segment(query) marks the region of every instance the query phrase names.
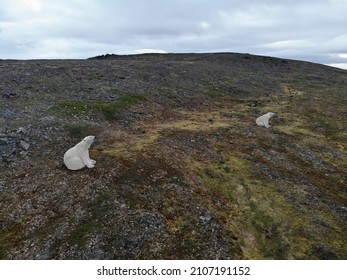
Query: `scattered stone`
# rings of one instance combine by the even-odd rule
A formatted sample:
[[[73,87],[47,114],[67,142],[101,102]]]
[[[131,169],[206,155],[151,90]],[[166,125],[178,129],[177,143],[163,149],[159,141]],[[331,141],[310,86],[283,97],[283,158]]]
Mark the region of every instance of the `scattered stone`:
[[[5,136],[0,138],[0,156],[2,159],[2,161],[7,162],[15,158],[16,154],[17,154],[16,149],[16,142],[14,138]]]
[[[207,222],[209,222],[212,218],[210,214],[208,212],[206,215],[200,216],[199,217],[200,220],[206,223]]]
[[[26,151],[28,151],[30,147],[30,144],[23,140],[20,140],[19,144],[22,149]]]
[[[14,97],[16,97],[16,94],[11,92],[12,93],[3,93],[2,97],[8,99]]]
[[[241,193],[245,193],[245,187],[242,185],[238,185],[236,189],[237,191]]]
[[[18,133],[25,134],[27,131],[25,128],[21,127],[19,127],[16,132]]]

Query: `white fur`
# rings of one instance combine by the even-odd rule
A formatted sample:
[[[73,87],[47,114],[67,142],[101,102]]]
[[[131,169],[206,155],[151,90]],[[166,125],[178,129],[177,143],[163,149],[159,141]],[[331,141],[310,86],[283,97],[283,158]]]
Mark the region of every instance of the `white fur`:
[[[269,123],[269,119],[276,114],[273,113],[271,112],[268,113],[261,116],[256,119],[256,124],[259,126],[266,126],[264,127],[268,128],[270,127]]]
[[[73,147],[68,150],[64,155],[64,163],[68,169],[72,170],[76,170],[84,168],[86,166],[89,168],[93,168],[97,161],[90,159],[89,154],[89,149],[95,138],[95,136],[87,136],[80,142]]]

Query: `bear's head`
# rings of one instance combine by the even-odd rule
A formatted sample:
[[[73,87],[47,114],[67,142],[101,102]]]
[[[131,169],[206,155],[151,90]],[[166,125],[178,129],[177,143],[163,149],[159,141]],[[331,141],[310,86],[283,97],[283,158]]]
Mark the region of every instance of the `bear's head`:
[[[82,141],[85,145],[88,149],[89,148],[95,139],[95,136],[89,136],[85,137]]]
[[[266,114],[270,117],[271,117],[275,115],[275,113],[271,112],[270,112]]]

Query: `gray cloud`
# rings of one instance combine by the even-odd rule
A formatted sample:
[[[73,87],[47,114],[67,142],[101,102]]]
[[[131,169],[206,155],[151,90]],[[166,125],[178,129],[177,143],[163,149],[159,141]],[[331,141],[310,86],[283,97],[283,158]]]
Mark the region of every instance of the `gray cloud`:
[[[345,28],[347,24],[347,0],[320,0],[316,1],[304,0],[290,0],[286,1],[266,0],[261,1],[209,0],[119,0],[115,1],[107,0],[62,0],[58,1],[46,0],[0,0],[0,48],[1,58],[17,58],[21,59],[38,58],[82,58],[105,53],[113,53],[124,54],[144,51],[173,52],[213,52],[226,51],[250,53],[317,62],[347,67],[347,32]]]

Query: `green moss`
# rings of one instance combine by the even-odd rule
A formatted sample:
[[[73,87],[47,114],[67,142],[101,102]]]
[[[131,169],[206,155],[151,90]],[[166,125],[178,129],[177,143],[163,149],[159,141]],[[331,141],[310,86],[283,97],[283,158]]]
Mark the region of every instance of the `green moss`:
[[[103,75],[99,73],[95,72],[96,73],[90,73],[88,76],[90,80],[98,80],[103,77]]]
[[[102,229],[102,225],[96,220],[90,220],[85,223],[81,224],[70,233],[66,240],[70,243],[72,244],[76,244],[81,246],[85,245],[88,239],[88,235],[94,232],[98,232]]]
[[[303,84],[304,80],[304,79],[303,75],[299,74],[298,74],[296,75],[295,75],[292,81],[292,84],[295,85],[299,85]]]
[[[2,259],[6,258],[6,253],[8,249],[17,245],[19,241],[18,237],[23,230],[24,230],[25,226],[24,222],[22,220],[18,220],[9,230],[1,230],[0,233],[0,259]]]
[[[77,115],[86,113],[88,110],[89,105],[90,107],[90,102],[84,101],[86,102],[75,100],[65,100],[67,101],[63,101],[59,102],[59,109],[63,109],[64,112],[68,115]]]
[[[214,198],[205,201],[206,206],[224,223],[224,228],[232,238],[230,246],[238,246],[243,250],[240,259],[282,259],[319,258],[319,256],[310,253],[315,247],[326,246],[327,242],[324,238],[328,234],[329,245],[332,251],[342,253],[342,234],[335,231],[328,231],[322,235],[322,228],[309,218],[316,215],[318,211],[322,216],[322,220],[331,227],[337,221],[332,217],[328,218],[323,215],[327,210],[309,209],[305,212],[299,211],[287,202],[285,197],[280,190],[283,186],[279,187],[276,183],[253,178],[251,164],[239,157],[229,154],[224,154],[224,161],[209,162],[199,161],[193,161],[194,171],[200,179],[203,190],[203,198],[208,194]],[[224,206],[219,206],[214,202],[218,201]]]
[[[111,91],[110,92],[113,94],[117,95],[121,95],[121,91],[117,89],[113,88],[109,90]]]
[[[90,126],[86,124],[80,124],[72,123],[74,124],[69,124],[65,125],[65,129],[68,133],[70,137],[75,138],[80,138],[85,137],[85,136],[90,133],[86,133],[90,130]]]
[[[226,92],[222,90],[218,89],[211,89],[204,93],[205,95],[213,98],[221,97],[226,95]]]
[[[219,98],[224,97],[228,95],[229,95],[230,91],[226,91],[221,89],[215,88],[211,89],[208,90],[208,91],[204,93],[205,95],[210,97],[213,98]],[[248,90],[240,88],[235,87],[232,91],[232,95],[248,95],[250,92]]]
[[[146,100],[146,98],[143,94],[133,93],[127,93],[121,96],[119,102],[92,101],[69,100],[63,101],[58,104],[58,108],[63,110],[64,113],[68,115],[75,115],[88,114],[92,112],[97,113],[102,113],[106,119],[112,120],[114,118],[115,114],[118,110],[123,109],[135,105],[140,102]]]
[[[124,106],[126,107],[129,106],[134,105],[142,101],[146,100],[146,97],[142,94],[129,92],[121,96],[120,101],[119,103]]]

